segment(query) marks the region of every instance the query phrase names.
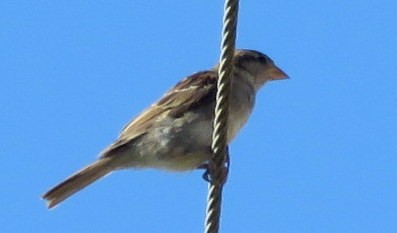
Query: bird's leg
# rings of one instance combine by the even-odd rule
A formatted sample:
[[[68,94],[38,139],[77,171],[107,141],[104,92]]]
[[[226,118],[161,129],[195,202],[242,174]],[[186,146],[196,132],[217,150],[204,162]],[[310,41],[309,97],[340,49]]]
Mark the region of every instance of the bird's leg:
[[[218,178],[219,183],[224,184],[226,183],[228,176],[230,164],[229,148],[227,145],[226,150],[226,154],[224,163],[222,167],[221,166],[222,171],[221,171],[219,179]],[[212,182],[214,181],[211,176],[211,175],[215,169],[215,167],[214,166],[210,166],[210,163],[206,163],[201,165],[196,169],[205,169],[205,171],[202,176],[203,179],[208,182]]]
[[[210,164],[207,163],[203,164],[196,168],[199,169],[204,169],[205,171],[202,176],[202,177],[205,181],[210,182],[210,176],[209,171],[208,167],[209,169],[209,165]]]

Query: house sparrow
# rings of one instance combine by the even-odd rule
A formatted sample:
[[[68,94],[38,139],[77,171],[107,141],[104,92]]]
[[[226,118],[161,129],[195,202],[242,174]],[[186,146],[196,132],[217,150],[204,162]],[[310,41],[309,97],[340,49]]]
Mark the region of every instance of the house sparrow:
[[[187,171],[195,169],[206,163],[212,154],[211,147],[218,74],[218,64],[213,69],[196,73],[182,80],[158,101],[125,126],[117,140],[102,152],[99,159],[95,162],[85,167],[51,189],[43,195],[50,209],[83,188],[109,173],[116,170],[131,168],[155,168],[173,171]],[[231,91],[229,111],[229,121],[227,139],[228,143],[235,137],[237,133],[246,122],[253,109],[257,91],[268,81],[279,80],[289,78],[286,74],[274,64],[272,60],[266,55],[254,50],[235,50],[233,63],[234,67],[231,83]]]

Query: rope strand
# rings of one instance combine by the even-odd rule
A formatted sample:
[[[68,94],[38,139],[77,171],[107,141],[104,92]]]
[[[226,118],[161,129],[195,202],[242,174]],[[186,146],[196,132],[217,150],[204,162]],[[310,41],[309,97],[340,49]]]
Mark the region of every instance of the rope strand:
[[[231,77],[233,70],[233,59],[235,48],[236,31],[238,14],[238,0],[225,0],[223,24],[221,50],[219,71],[219,76],[217,84],[217,89],[215,113],[212,147],[213,155],[210,160],[208,170],[210,179],[207,203],[207,214],[205,224],[205,233],[217,233],[219,230],[219,225],[221,210],[222,195],[223,185],[226,180],[228,165],[227,142],[227,130],[229,110],[229,104]]]

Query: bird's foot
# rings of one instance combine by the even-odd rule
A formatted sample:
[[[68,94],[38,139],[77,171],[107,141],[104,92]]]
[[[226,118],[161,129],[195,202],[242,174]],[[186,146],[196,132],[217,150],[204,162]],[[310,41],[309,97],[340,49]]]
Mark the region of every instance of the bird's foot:
[[[227,149],[225,160],[221,168],[220,167],[221,170],[217,177],[213,176],[218,173],[215,171],[217,170],[216,166],[212,163],[206,163],[201,165],[196,169],[205,169],[205,171],[202,176],[203,179],[208,182],[213,183],[222,184],[222,185],[226,183],[227,181],[229,171],[230,163],[230,159],[229,154]]]

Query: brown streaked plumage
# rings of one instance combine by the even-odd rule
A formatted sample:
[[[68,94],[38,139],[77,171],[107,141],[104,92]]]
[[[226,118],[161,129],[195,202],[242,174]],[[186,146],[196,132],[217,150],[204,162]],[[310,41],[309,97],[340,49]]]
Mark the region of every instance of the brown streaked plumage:
[[[53,207],[75,193],[107,174],[118,169],[133,168],[156,168],[174,171],[186,171],[194,169],[206,162],[211,154],[211,139],[213,127],[212,123],[214,116],[216,85],[218,74],[218,65],[211,70],[195,73],[177,84],[158,101],[125,126],[117,140],[102,152],[99,160],[82,169],[51,189],[42,196],[47,200],[49,209]],[[247,120],[254,106],[256,92],[268,81],[284,79],[288,77],[282,70],[278,68],[270,58],[259,52],[252,50],[236,50],[234,60],[234,68],[231,86],[231,98],[229,115],[228,142],[232,140]]]

